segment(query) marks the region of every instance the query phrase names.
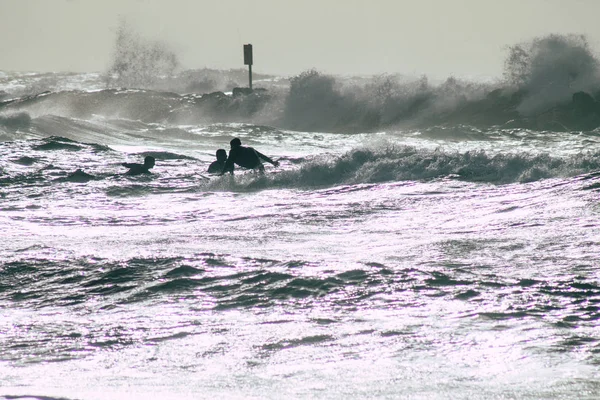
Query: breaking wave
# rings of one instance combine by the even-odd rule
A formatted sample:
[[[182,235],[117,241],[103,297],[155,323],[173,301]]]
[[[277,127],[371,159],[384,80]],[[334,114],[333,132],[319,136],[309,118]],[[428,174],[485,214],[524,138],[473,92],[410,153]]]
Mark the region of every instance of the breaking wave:
[[[225,122],[240,122],[269,125],[289,130],[331,132],[368,132],[389,129],[404,129],[464,125],[483,127],[495,126],[543,131],[588,131],[600,127],[600,78],[599,61],[583,36],[565,35],[549,35],[509,47],[503,80],[492,83],[473,82],[450,77],[441,83],[432,83],[425,75],[416,79],[394,74],[386,74],[368,77],[343,77],[324,74],[313,68],[290,78],[261,75],[255,76],[255,91],[244,89],[246,72],[242,70],[228,71],[201,70],[179,71],[176,56],[164,45],[142,39],[125,26],[118,30],[113,65],[105,75],[80,75],[80,88],[72,83],[78,78],[72,74],[48,74],[26,77],[33,87],[23,88],[9,82],[24,81],[24,76],[6,77],[4,86],[0,85],[4,99],[0,103],[0,129],[5,125],[11,129],[26,128],[33,118],[49,115],[85,119],[97,117],[125,119],[147,123],[198,124]],[[90,84],[90,78],[103,84]]]
[[[482,150],[461,152],[418,149],[411,146],[390,146],[383,148],[369,148],[355,149],[337,157],[323,156],[294,160],[296,168],[273,173],[263,176],[247,173],[232,179],[227,176],[215,178],[206,185],[212,190],[230,190],[234,191],[257,190],[275,187],[307,189],[332,187],[342,185],[371,184],[408,181],[423,181],[441,179],[448,179],[495,184],[524,183],[559,177],[571,177],[591,173],[600,169],[600,152],[584,153],[565,158],[553,157],[547,154],[515,153],[490,154]]]
[[[592,51],[585,37],[581,35],[550,35],[545,37],[537,38],[529,42],[515,45],[509,48],[509,54],[505,62],[505,78],[520,91],[522,99],[517,110],[524,115],[531,115],[553,107],[557,104],[570,102],[574,93],[584,91],[592,93],[597,99],[600,88],[600,73],[598,60]]]

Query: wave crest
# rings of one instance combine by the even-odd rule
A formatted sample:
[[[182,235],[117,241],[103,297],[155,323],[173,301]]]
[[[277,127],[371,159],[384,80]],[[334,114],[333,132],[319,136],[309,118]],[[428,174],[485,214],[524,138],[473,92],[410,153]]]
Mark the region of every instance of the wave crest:
[[[25,129],[30,127],[31,121],[31,116],[26,112],[18,112],[14,113],[10,113],[5,115],[0,115],[0,128],[5,128],[13,130]]]
[[[527,43],[518,44],[510,47],[508,56],[505,62],[505,77],[509,83],[514,85],[523,92],[523,98],[517,110],[524,115],[532,115],[561,103],[569,102],[574,92],[585,91],[596,93],[600,87],[600,76],[599,63],[590,48],[585,36],[579,35],[550,35],[545,37],[537,38]]]
[[[417,181],[440,179],[455,179],[473,182],[484,182],[494,184],[503,184],[519,182],[529,182],[558,177],[576,176],[600,169],[600,153],[587,153],[565,158],[553,157],[546,153],[532,154],[524,152],[491,154],[483,150],[460,152],[420,149],[410,146],[399,146],[390,145],[383,147],[354,149],[340,156],[333,157],[324,155],[301,160],[296,168],[262,176],[249,173],[237,175],[235,179],[224,178],[216,178],[207,184],[210,190],[259,190],[271,187],[298,188],[314,188],[362,184],[373,184],[386,182]]]

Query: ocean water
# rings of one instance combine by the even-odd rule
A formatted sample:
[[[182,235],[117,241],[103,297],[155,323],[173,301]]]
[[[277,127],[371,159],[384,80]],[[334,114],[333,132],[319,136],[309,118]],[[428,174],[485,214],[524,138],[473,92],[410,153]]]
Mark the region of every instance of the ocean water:
[[[0,398],[87,399],[309,398],[338,399],[595,399],[600,397],[600,134],[597,130],[560,132],[457,124],[360,130],[289,129],[282,120],[222,118],[195,110],[194,96],[155,90],[104,88],[100,74],[46,74],[4,73],[0,78],[5,95],[0,114]],[[226,148],[233,137],[280,161],[278,168],[267,164],[265,175],[238,170],[234,176],[208,176],[205,171],[218,148]],[[151,175],[127,176],[121,162],[140,162],[148,154],[157,160]]]

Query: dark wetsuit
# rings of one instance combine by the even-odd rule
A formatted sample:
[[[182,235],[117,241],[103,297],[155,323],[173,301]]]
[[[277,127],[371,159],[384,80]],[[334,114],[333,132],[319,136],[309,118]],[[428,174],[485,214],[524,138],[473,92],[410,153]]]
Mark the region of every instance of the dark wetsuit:
[[[134,163],[122,163],[121,165],[129,169],[130,170],[125,173],[128,175],[148,174],[151,173],[148,167],[144,164]]]
[[[207,172],[210,173],[221,173],[223,170],[225,165],[225,161],[217,161],[219,160],[212,162],[209,166]]]
[[[261,153],[250,147],[238,146],[231,149],[224,167],[222,171],[223,173],[228,172],[233,173],[234,167],[234,163],[244,168],[253,169],[257,169],[262,172],[265,170],[261,160],[262,159],[272,164],[276,164],[273,160]]]
[[[155,164],[155,158],[151,156],[146,156],[144,160],[144,164],[134,163],[122,163],[121,165],[129,169],[130,170],[125,174],[129,175],[148,174],[151,172],[149,170],[153,168]]]

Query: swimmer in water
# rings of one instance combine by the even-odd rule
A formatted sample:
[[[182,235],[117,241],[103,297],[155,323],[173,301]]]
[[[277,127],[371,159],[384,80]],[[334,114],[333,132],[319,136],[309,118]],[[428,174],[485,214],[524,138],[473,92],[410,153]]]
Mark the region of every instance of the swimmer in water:
[[[208,168],[207,172],[212,174],[216,173],[220,173],[222,172],[225,165],[225,163],[227,159],[227,153],[225,149],[218,149],[216,152],[216,161],[212,162]]]
[[[146,156],[144,160],[144,164],[134,163],[122,163],[121,165],[130,169],[125,173],[128,175],[149,174],[151,169],[155,166],[155,158],[151,156]]]
[[[279,161],[275,161],[251,147],[242,146],[240,138],[233,138],[230,142],[231,149],[229,155],[221,172],[223,175],[226,171],[233,175],[234,167],[234,163],[244,168],[257,170],[261,173],[264,173],[264,167],[261,161],[261,159],[266,161],[275,166],[279,165]]]

